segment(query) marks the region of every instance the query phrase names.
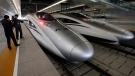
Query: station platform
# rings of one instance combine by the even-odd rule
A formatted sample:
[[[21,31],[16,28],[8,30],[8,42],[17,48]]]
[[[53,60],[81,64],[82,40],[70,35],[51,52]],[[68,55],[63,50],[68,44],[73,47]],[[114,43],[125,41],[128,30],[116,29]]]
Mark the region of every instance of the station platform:
[[[22,25],[23,34],[24,38],[23,39],[19,39],[18,42],[19,44],[20,42],[20,46],[19,47],[15,47],[12,41],[11,42],[12,46],[11,44],[12,49],[10,51],[8,48],[6,44],[6,40],[4,40],[4,43],[1,39],[0,44],[1,45],[0,48],[0,76],[60,76],[59,74],[46,55],[42,50],[36,41],[27,28],[23,23]],[[4,47],[1,47],[2,45]],[[5,39],[4,37],[3,39]]]

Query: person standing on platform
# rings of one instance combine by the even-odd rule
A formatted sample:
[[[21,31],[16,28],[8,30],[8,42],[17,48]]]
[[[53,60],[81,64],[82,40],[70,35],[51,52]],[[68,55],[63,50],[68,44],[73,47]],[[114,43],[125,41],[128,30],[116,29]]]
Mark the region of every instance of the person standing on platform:
[[[11,37],[13,41],[15,46],[19,46],[21,44],[17,44],[13,31],[13,25],[11,21],[12,20],[10,20],[8,15],[5,15],[3,20],[1,21],[4,29],[5,35],[7,39],[7,44],[9,49],[13,49],[11,47],[10,39]]]
[[[21,24],[21,20],[18,19],[18,15],[16,13],[14,20],[13,20],[16,31],[16,39],[20,39],[18,37],[20,31],[20,38],[24,38],[23,35],[21,26],[20,22]]]

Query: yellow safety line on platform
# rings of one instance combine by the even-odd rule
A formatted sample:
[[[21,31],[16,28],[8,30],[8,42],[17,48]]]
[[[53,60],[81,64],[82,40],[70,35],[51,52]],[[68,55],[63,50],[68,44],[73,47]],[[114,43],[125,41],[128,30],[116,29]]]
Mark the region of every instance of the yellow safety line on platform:
[[[14,44],[11,38],[11,45],[12,49],[10,50],[9,51],[8,46],[5,47],[3,51],[0,55],[0,76],[13,76],[14,65],[15,63],[16,50],[17,48]]]

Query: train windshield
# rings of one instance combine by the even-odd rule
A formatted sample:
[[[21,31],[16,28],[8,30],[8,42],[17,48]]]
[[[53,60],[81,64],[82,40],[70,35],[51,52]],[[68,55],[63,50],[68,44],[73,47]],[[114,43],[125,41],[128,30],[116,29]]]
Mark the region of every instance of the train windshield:
[[[49,21],[51,21],[55,20],[50,14],[43,12],[38,12],[37,15],[38,18],[42,20]]]

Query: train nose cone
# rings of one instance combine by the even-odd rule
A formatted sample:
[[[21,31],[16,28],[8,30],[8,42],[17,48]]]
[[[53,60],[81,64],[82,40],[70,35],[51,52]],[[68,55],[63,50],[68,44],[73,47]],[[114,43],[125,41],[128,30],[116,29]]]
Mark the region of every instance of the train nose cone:
[[[125,31],[122,37],[122,40],[129,40],[134,38],[134,36],[131,32],[127,31]]]
[[[78,61],[84,61],[88,60],[93,56],[94,52],[92,45],[88,42],[83,42],[81,43],[74,47],[74,48],[71,52],[71,60]]]

